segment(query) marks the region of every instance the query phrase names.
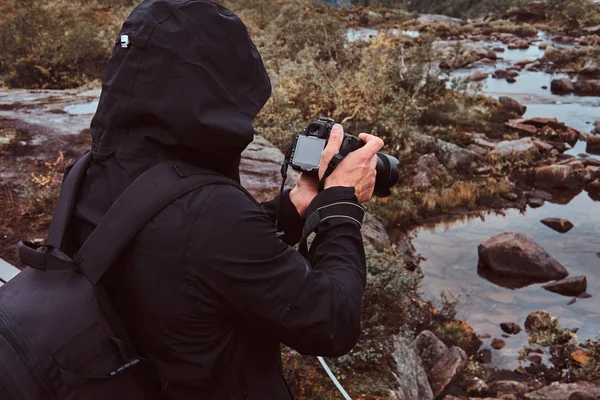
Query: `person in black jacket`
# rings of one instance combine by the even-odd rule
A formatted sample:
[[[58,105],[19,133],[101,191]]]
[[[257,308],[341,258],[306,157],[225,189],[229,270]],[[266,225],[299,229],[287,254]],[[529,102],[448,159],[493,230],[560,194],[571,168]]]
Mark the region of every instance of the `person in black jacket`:
[[[282,375],[280,347],[281,342],[306,355],[341,356],[354,347],[360,334],[361,303],[366,279],[366,264],[359,220],[348,216],[341,204],[358,206],[371,197],[375,180],[375,153],[384,145],[380,139],[362,133],[366,145],[343,160],[325,182],[325,189],[319,193],[316,180],[301,175],[294,189],[261,206],[235,186],[209,185],[187,194],[163,209],[139,234],[107,274],[103,282],[140,354],[153,362],[157,370],[156,386],[165,399],[253,399],[282,400],[292,398]],[[260,56],[241,21],[233,13],[211,0],[145,0],[134,10],[124,25],[109,61],[99,106],[91,125],[93,160],[75,210],[75,221],[70,228],[75,246],[81,245],[124,189],[139,175],[163,160],[177,160],[213,170],[239,181],[240,154],[253,139],[252,121],[271,95],[271,86]],[[291,246],[299,241],[305,217],[321,209],[334,210],[320,226],[306,259]],[[337,125],[322,156],[323,166],[338,152],[344,131]],[[275,227],[277,210],[281,208],[280,219]]]

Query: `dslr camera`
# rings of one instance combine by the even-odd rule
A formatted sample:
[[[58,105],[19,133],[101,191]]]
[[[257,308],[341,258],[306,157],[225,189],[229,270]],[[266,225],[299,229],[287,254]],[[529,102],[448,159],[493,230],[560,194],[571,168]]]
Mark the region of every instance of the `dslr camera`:
[[[286,161],[294,170],[317,176],[319,171],[321,155],[328,141],[332,128],[335,124],[334,120],[323,117],[315,121],[310,122],[294,139],[291,147],[286,156]],[[376,170],[377,174],[374,192],[374,196],[385,197],[390,195],[390,189],[398,182],[399,174],[397,167],[399,160],[389,155],[382,153],[377,153],[377,163]],[[365,143],[357,137],[345,131],[344,136],[339,152],[344,157],[350,153],[362,147]]]

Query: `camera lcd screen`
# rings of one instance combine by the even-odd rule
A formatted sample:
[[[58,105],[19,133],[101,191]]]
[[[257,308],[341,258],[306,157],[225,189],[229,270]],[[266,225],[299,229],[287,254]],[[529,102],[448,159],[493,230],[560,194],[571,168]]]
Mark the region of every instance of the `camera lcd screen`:
[[[307,136],[300,136],[299,135],[294,154],[293,163],[302,167],[308,170],[317,169],[320,164],[320,159],[326,143],[325,139]]]

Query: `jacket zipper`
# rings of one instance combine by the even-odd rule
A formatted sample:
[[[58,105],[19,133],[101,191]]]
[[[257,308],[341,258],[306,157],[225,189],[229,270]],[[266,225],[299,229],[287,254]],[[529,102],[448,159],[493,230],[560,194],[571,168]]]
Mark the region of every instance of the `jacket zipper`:
[[[6,314],[0,310],[0,335],[10,344],[24,366],[40,393],[43,393],[47,399],[56,399],[44,382],[44,380],[40,377],[40,373],[30,354],[27,351],[25,347],[18,337],[14,333],[9,323]]]

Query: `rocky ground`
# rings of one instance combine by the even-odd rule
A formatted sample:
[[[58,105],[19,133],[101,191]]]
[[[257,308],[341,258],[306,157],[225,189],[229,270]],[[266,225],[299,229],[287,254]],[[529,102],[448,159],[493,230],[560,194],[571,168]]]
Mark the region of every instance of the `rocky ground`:
[[[593,199],[600,202],[600,161],[592,155],[600,155],[600,121],[592,122],[588,131],[576,130],[555,118],[523,118],[527,108],[516,98],[503,96],[495,106],[500,116],[484,133],[471,129],[458,129],[450,135],[435,135],[436,131],[409,131],[403,143],[411,146],[397,197],[373,204],[363,231],[369,257],[369,288],[366,294],[363,339],[351,354],[331,362],[335,371],[354,398],[415,400],[498,399],[600,399],[600,345],[593,341],[577,342],[576,329],[564,329],[556,318],[543,311],[534,312],[524,321],[505,321],[501,327],[503,334],[493,338],[485,332],[474,332],[467,323],[456,319],[455,303],[446,299],[438,309],[419,296],[420,258],[407,237],[389,239],[387,228],[399,223],[407,230],[424,222],[436,221],[454,215],[542,206],[547,202],[565,204],[584,191]],[[467,69],[472,83],[492,77],[518,85],[525,72],[549,72],[562,74],[547,87],[550,92],[592,96],[600,95],[597,49],[600,44],[599,27],[583,27],[568,32],[541,18],[534,5],[532,9],[475,21],[432,15],[412,16],[393,10],[344,11],[348,26],[407,29],[434,36],[431,46],[435,55],[427,65],[449,72]],[[0,257],[17,264],[14,243],[21,238],[38,239],[44,238],[65,163],[90,147],[88,126],[100,92],[94,84],[72,91],[13,90],[0,93]],[[517,288],[533,283],[546,283],[543,289],[566,296],[570,303],[588,297],[587,276],[569,276],[569,271],[532,239],[517,232],[508,232],[481,242],[479,274],[504,287]],[[259,136],[244,154],[241,166],[243,183],[258,200],[268,199],[279,190],[281,151]],[[284,369],[294,392],[301,399],[333,399],[339,396],[317,365],[287,349],[284,353]],[[484,343],[501,350],[508,338],[527,334],[529,345],[521,351],[521,366],[512,371],[493,366],[490,349]],[[535,46],[544,52],[540,58],[518,60],[503,68],[493,68],[507,49],[525,49]],[[419,216],[407,213],[398,218],[387,217],[406,197],[414,200]],[[565,234],[574,226],[570,221],[561,218],[542,221],[550,228]],[[566,153],[578,140],[586,141],[586,154],[570,155]],[[483,96],[475,98],[483,110],[491,101]],[[448,113],[467,113],[462,104]],[[539,40],[540,28],[547,36]]]

